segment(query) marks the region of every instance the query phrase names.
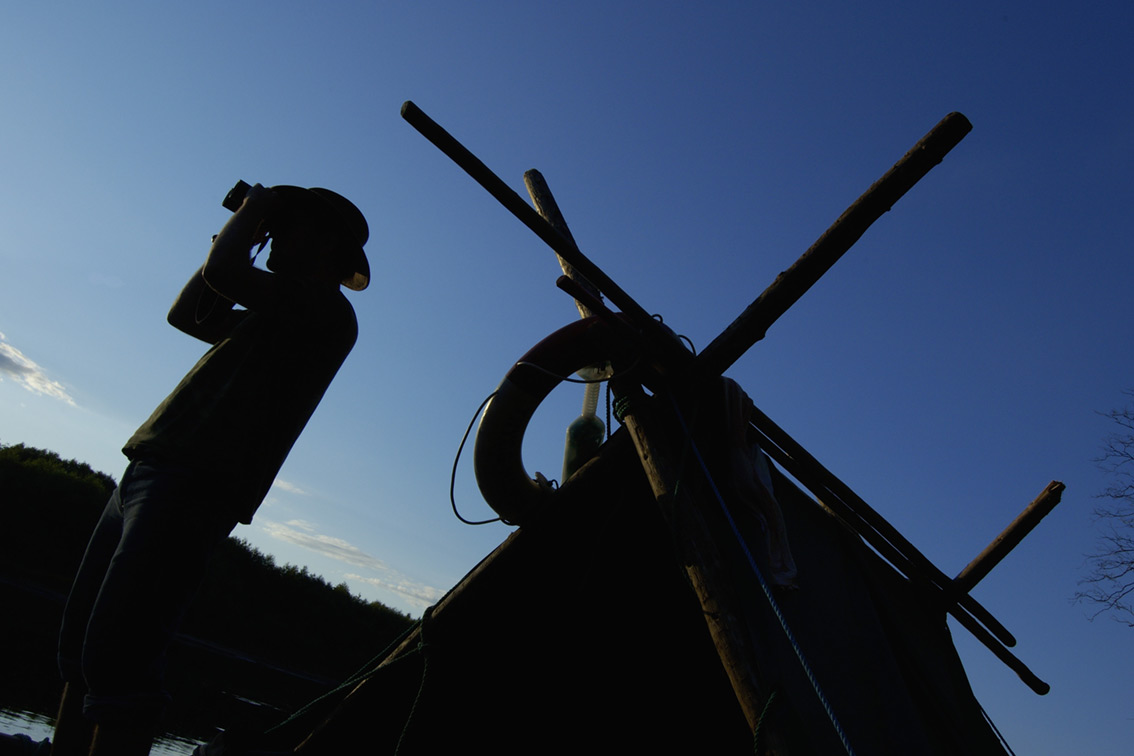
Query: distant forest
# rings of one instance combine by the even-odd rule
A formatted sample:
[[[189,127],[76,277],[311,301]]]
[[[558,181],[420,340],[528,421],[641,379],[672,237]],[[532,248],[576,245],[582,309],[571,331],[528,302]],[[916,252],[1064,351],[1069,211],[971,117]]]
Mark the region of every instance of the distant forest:
[[[376,602],[368,602],[350,593],[345,585],[334,586],[303,568],[277,565],[271,557],[234,538],[229,538],[213,559],[201,589],[182,626],[183,641],[171,651],[170,684],[176,700],[188,700],[197,720],[210,715],[223,720],[221,709],[248,698],[279,714],[293,709],[359,669],[414,623],[409,616]],[[0,647],[19,658],[4,663],[12,674],[0,688],[0,706],[45,708],[56,694],[54,644],[63,603],[89,536],[117,482],[111,477],[75,460],[64,460],[53,452],[17,445],[0,446],[0,507],[5,525],[0,529],[0,595],[8,621],[0,624]],[[180,728],[201,732],[199,721]]]

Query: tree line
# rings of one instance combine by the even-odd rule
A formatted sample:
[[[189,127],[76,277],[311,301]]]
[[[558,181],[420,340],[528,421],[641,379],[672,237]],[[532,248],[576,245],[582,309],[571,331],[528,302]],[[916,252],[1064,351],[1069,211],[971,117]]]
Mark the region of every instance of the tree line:
[[[183,623],[182,634],[196,640],[197,649],[170,652],[195,657],[180,683],[193,689],[188,695],[198,709],[207,708],[199,696],[216,694],[217,680],[199,678],[220,676],[223,687],[244,687],[238,697],[278,698],[270,704],[284,710],[302,704],[329,682],[349,677],[414,623],[408,615],[351,594],[345,585],[334,586],[321,577],[292,565],[277,566],[274,559],[236,538],[228,538],[210,564],[204,582]],[[54,640],[64,600],[91,533],[117,482],[110,476],[46,450],[15,444],[0,446],[0,508],[5,524],[0,530],[0,594],[11,622],[0,623],[0,647],[19,657],[10,663],[9,684],[0,689],[0,705],[18,703],[22,686],[54,677]],[[49,699],[55,694],[45,690],[28,694]],[[171,663],[171,686],[177,664]]]

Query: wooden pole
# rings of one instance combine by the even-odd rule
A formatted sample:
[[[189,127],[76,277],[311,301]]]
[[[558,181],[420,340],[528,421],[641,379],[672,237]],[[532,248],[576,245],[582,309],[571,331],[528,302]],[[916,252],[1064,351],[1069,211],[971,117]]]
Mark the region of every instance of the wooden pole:
[[[887,211],[924,176],[971,130],[972,126],[962,114],[953,112],[940,122],[846,210],[835,222],[789,269],[781,274],[737,319],[706,347],[697,360],[698,369],[706,375],[720,375],[766,334],[767,329],[811,287],[858,240],[874,221]]]
[[[763,689],[757,676],[751,639],[744,633],[738,612],[732,610],[737,600],[727,591],[730,582],[709,527],[688,495],[676,485],[677,478],[671,463],[672,453],[663,440],[666,436],[649,401],[639,385],[618,386],[619,400],[629,400],[622,422],[630,435],[660,510],[674,536],[684,570],[702,609],[709,631],[738,702],[751,728],[759,726],[769,753],[784,754],[782,737],[768,722],[761,723],[761,714],[770,692]]]
[[[578,250],[578,246],[554,197],[541,173],[537,170],[532,169],[524,173],[524,179],[529,195],[536,210],[568,243]],[[588,294],[589,298],[601,301],[601,292],[567,260],[557,253],[557,257],[564,275],[574,282]],[[589,317],[596,313],[583,301],[576,297],[576,305],[582,318]]]
[[[1062,482],[1052,481],[1035,500],[1030,503],[1001,534],[996,537],[978,556],[957,575],[954,582],[960,590],[968,592],[994,568],[1059,503],[1065,487]]]
[[[402,117],[464,170],[533,232],[610,300],[637,328],[652,365],[662,375],[686,371],[693,358],[681,343],[620,287],[600,268],[583,254],[574,243],[555,230],[544,218],[457,140],[417,107],[411,100],[402,105]]]
[[[771,444],[785,452],[793,475],[829,505],[833,502],[846,510],[838,513],[874,547],[899,553],[902,561],[898,564],[909,577],[923,577],[947,595],[950,605],[959,605],[981,621],[1005,645],[1014,646],[1016,642],[1012,634],[972,597],[956,589],[952,581],[897,530],[848,486],[813,457],[797,442],[758,408],[753,408],[752,417],[755,426]]]
[[[718,550],[706,524],[687,494],[678,494],[675,475],[670,462],[672,452],[662,440],[667,437],[656,427],[656,420],[639,385],[629,383],[618,387],[622,397],[630,399],[634,410],[625,414],[622,420],[632,440],[656,500],[677,544],[685,572],[705,616],[709,632],[742,711],[753,731],[761,722],[761,715],[770,692],[763,690],[757,677],[755,659],[751,642],[743,632],[735,607],[737,598],[727,593],[728,580]],[[600,292],[560,255],[559,259],[564,275],[556,285],[575,296],[581,317],[600,314],[617,324],[622,323],[602,304]],[[528,170],[523,178],[538,213],[560,234],[574,246],[574,238],[546,182],[537,170]],[[761,728],[771,753],[780,753],[780,735],[765,722]]]
[[[1004,647],[1015,644],[1014,638],[986,609],[959,588],[845,484],[824,467],[758,409],[753,408],[754,425],[768,443],[762,445],[763,450],[876,549],[909,577],[932,586],[941,600],[944,609],[1010,668],[1036,693],[1043,695],[1049,692],[1050,686],[1038,677],[1020,660]]]
[[[441,127],[411,101],[406,101],[401,108],[402,117],[456,163],[559,255],[601,291],[623,312],[632,317],[639,327],[648,322],[655,322],[643,308],[625,292],[596,265],[578,250],[573,241],[568,241],[514,191],[456,139]]]

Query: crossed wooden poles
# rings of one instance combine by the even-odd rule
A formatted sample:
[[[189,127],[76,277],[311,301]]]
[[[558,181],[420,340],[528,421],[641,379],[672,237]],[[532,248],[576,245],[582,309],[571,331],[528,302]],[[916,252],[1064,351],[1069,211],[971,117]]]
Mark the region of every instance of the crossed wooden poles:
[[[606,318],[640,349],[661,389],[687,388],[719,376],[738,359],[860,238],[867,228],[934,167],[973,127],[961,113],[950,113],[865,192],[835,222],[790,268],[785,271],[697,356],[692,355],[648,313],[578,249],[541,175],[531,170],[525,177],[535,210],[460,143],[409,100],[402,107],[402,117],[454,161],[557,253],[567,275],[558,284],[576,298],[579,308]],[[763,413],[756,409],[752,422],[761,437],[764,451],[914,583],[924,586],[958,621],[1041,696],[1050,688],[1007,649],[1015,644],[1014,636],[968,593],[1059,501],[1064,484],[1053,481],[992,544],[954,579],[948,578],[882,517]],[[733,688],[750,725],[755,729],[767,696],[755,674],[751,644],[739,626],[722,570],[720,554],[695,502],[676,486],[675,453],[660,430],[659,409],[648,402],[634,402],[622,419],[631,436],[660,508],[684,553],[682,560]],[[602,294],[622,312],[617,319],[602,301]]]

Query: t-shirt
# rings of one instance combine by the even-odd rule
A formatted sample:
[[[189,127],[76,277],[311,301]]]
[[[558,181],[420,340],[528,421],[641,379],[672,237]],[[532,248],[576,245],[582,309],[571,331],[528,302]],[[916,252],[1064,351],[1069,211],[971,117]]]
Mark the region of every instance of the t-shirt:
[[[357,322],[352,306],[336,287],[312,292],[312,301],[303,303],[303,318],[244,311],[236,327],[209,349],[122,449],[129,459],[163,460],[200,469],[219,506],[232,507],[241,522],[249,523],[288,454],[357,339]]]

